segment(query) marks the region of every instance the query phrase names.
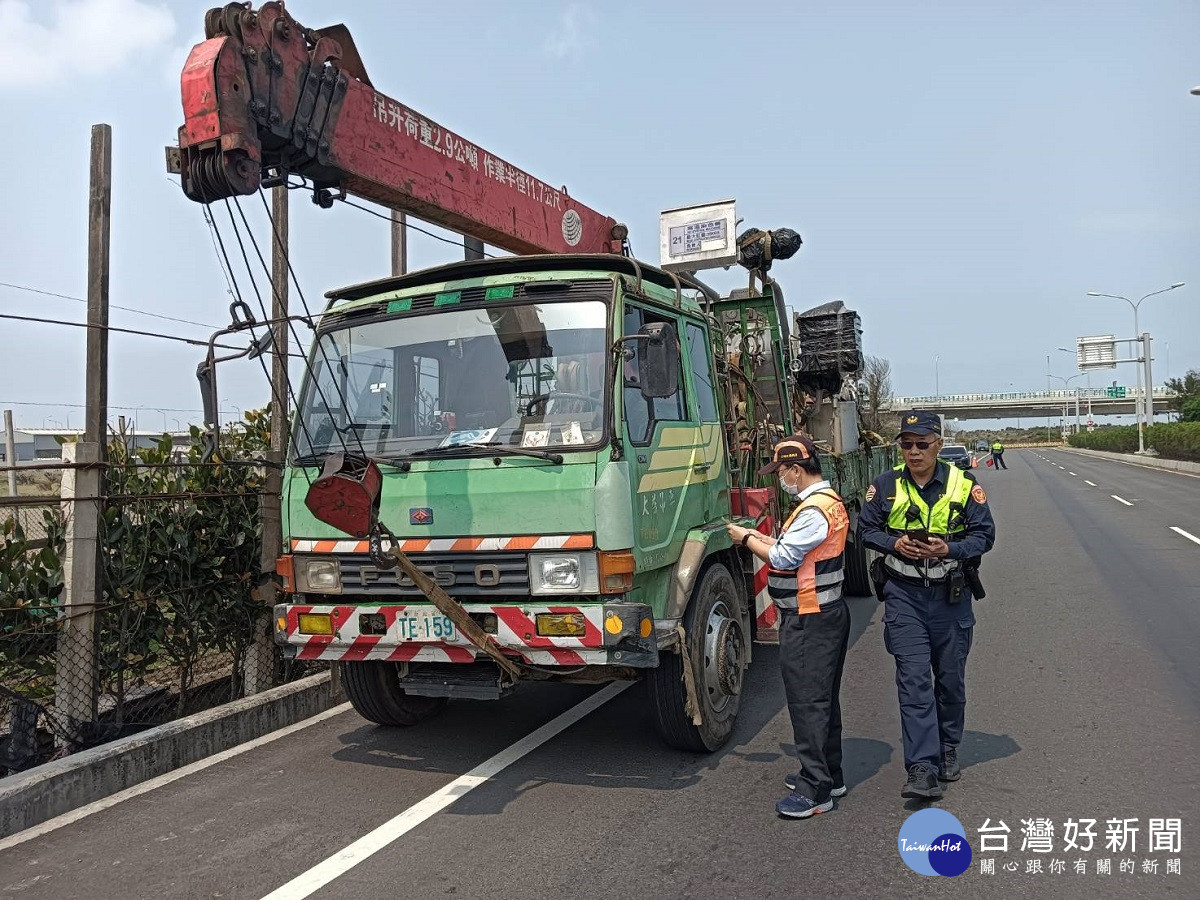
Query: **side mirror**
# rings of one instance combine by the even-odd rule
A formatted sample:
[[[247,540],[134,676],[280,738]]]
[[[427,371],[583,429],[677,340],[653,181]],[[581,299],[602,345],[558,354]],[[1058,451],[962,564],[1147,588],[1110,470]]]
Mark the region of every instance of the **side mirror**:
[[[641,394],[648,399],[671,397],[679,390],[680,346],[673,326],[669,323],[658,322],[644,325],[638,332],[640,338],[637,342]]]

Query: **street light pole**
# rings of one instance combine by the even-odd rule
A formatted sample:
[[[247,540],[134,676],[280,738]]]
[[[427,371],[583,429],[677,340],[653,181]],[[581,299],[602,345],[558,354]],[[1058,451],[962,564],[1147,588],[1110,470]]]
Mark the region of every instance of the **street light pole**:
[[[1137,418],[1139,454],[1145,454],[1144,435],[1145,420],[1152,417],[1152,399],[1148,400],[1150,389],[1148,385],[1144,393],[1142,389],[1142,367],[1146,368],[1149,377],[1149,359],[1138,359],[1142,366],[1137,366],[1138,395],[1135,401],[1135,413]],[[1143,352],[1147,351],[1149,344],[1148,336],[1143,339],[1138,320],[1138,311],[1141,303],[1149,297],[1182,287],[1186,283],[1180,282],[1144,295],[1135,302],[1124,296],[1095,292],[1087,292],[1087,296],[1102,297],[1125,300],[1133,309],[1135,328],[1134,340],[1142,344]]]
[[[1075,432],[1077,435],[1079,431],[1080,417],[1079,387],[1075,388]],[[1064,382],[1064,390],[1069,389],[1069,382],[1077,378],[1084,377],[1085,373],[1081,373],[1065,378],[1061,376],[1048,376]],[[1066,409],[1064,409],[1064,420],[1067,414]]]
[[[941,396],[940,393],[940,380],[939,369],[940,355],[935,355],[935,395],[940,403]]]

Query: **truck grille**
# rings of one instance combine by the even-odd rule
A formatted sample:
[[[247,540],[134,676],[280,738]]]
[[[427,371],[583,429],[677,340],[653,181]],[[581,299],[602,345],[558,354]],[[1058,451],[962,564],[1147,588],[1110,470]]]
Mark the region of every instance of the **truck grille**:
[[[529,583],[527,553],[491,553],[413,554],[409,558],[450,595],[457,598],[489,598],[528,595]],[[423,598],[421,592],[400,569],[377,569],[366,555],[339,555],[344,596],[351,595],[374,597],[402,597]]]

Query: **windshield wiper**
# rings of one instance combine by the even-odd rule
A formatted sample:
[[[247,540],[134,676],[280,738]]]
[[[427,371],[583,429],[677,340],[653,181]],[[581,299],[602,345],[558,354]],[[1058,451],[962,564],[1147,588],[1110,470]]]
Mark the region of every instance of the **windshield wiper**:
[[[466,443],[432,447],[416,450],[402,457],[395,458],[388,460],[406,472],[409,467],[411,458],[444,454],[454,451],[472,451],[470,455],[522,456],[543,459],[555,465],[562,465],[563,456],[552,451],[508,445],[497,442],[468,442]]]

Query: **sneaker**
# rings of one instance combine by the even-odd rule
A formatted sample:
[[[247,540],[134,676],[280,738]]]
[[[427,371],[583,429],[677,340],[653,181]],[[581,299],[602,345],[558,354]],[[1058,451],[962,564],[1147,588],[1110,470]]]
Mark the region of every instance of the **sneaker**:
[[[795,791],[799,780],[799,773],[790,773],[785,776],[784,783],[789,790]],[[840,798],[845,796],[848,792],[848,788],[843,784],[832,787],[829,795],[834,798]]]
[[[918,763],[909,768],[906,782],[900,795],[905,798],[926,799],[935,799],[943,796],[944,791],[933,768],[923,763]]]
[[[961,768],[958,762],[956,749],[945,749],[942,755],[939,780],[949,782],[953,782],[961,779]]]
[[[793,818],[805,818],[832,810],[834,805],[833,800],[829,799],[824,803],[818,804],[803,794],[794,791],[776,804],[776,811],[782,816]]]

